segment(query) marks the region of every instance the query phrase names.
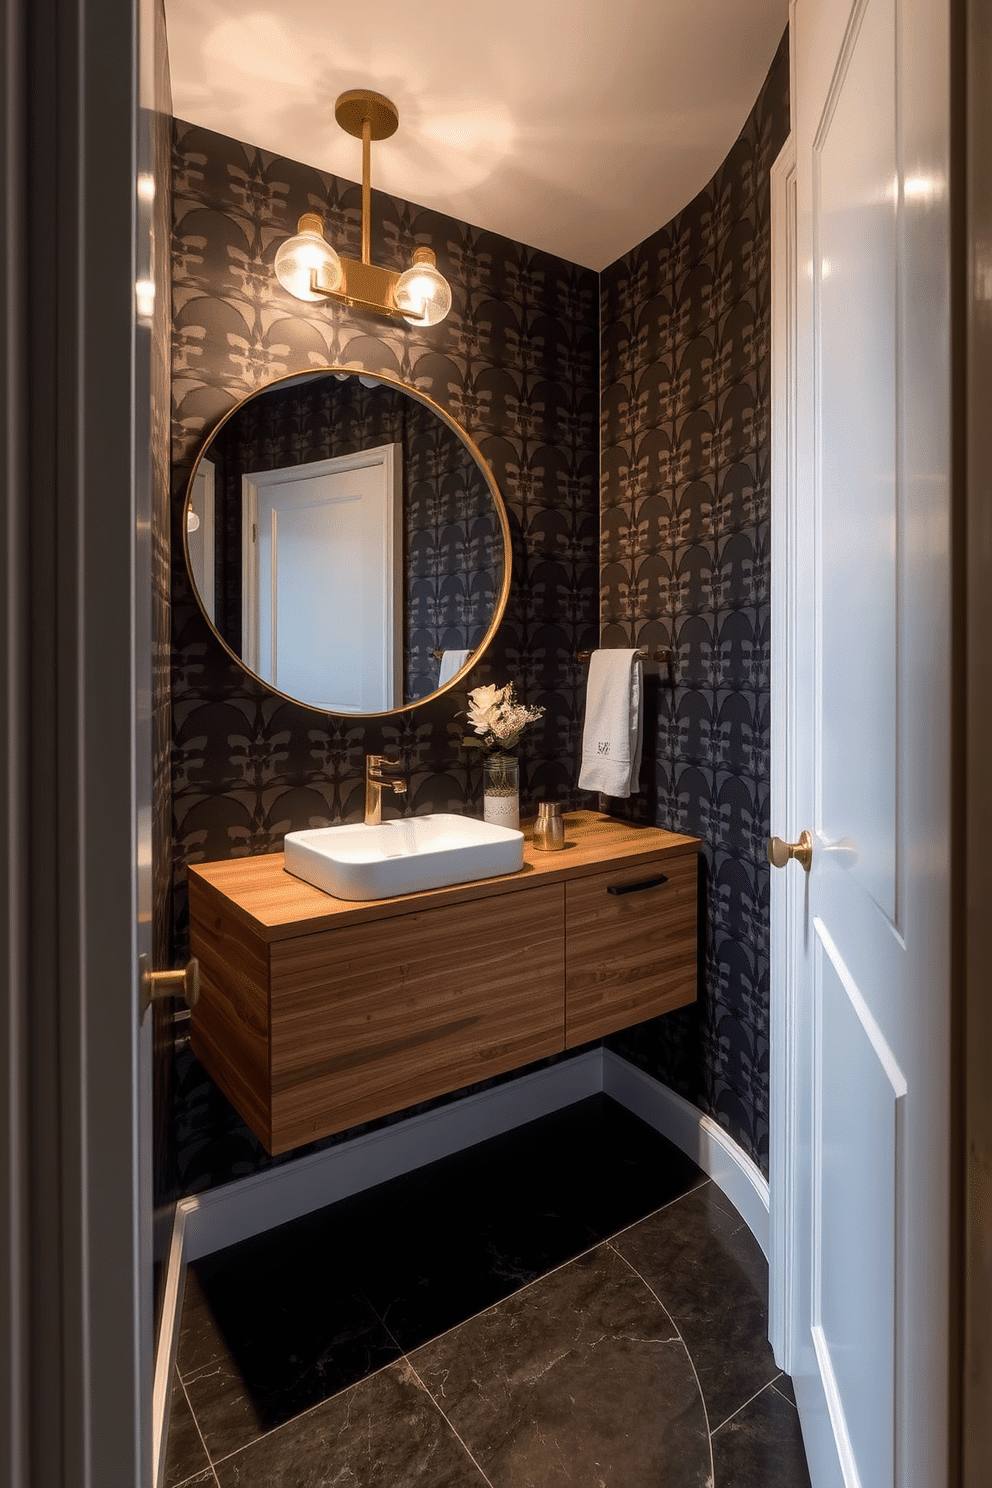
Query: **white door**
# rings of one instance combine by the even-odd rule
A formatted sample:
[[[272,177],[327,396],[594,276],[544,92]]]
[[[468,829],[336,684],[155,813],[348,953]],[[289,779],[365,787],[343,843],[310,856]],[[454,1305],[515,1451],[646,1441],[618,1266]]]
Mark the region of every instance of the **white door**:
[[[245,658],[251,669],[284,693],[330,711],[372,713],[387,711],[403,702],[403,662],[401,449],[391,444],[355,454],[244,476],[245,570],[243,588],[243,637]]]
[[[886,1488],[895,1484],[937,1488],[946,1481],[948,1339],[949,1103],[949,570],[948,17],[945,0],[796,0],[793,6],[795,179],[794,464],[789,525],[789,616],[772,665],[789,679],[787,739],[773,743],[780,779],[773,830],[795,843],[804,827],[813,834],[810,870],[793,861],[773,878],[773,928],[787,977],[772,998],[786,997],[773,1117],[786,1133],[773,1216],[773,1339],[795,1383],[814,1488]]]

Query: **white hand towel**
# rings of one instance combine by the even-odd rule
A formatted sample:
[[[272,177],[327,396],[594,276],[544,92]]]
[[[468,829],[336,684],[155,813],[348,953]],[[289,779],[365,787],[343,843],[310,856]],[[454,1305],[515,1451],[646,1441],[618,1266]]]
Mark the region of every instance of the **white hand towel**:
[[[442,653],[438,683],[438,687],[444,686],[446,682],[450,681],[467,662],[471,654],[470,650],[446,650]]]
[[[641,756],[643,667],[637,650],[595,650],[590,658],[579,788],[626,799],[637,791]]]

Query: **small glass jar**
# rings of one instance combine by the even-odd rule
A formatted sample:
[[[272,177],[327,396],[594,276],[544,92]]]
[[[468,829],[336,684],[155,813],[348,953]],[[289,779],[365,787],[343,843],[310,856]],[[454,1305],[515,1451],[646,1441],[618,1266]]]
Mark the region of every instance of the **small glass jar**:
[[[515,756],[498,752],[487,756],[484,762],[484,820],[489,823],[519,830],[519,761]]]

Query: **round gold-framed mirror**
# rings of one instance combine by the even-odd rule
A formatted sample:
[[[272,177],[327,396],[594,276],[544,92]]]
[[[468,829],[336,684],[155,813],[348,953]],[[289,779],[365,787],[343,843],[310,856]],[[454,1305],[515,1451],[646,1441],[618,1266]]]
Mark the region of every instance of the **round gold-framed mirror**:
[[[187,570],[204,618],[228,654],[274,693],[321,713],[377,718],[406,711],[456,686],[487,649],[505,612],[511,577],[510,531],[505,506],[483,453],[457,421],[425,393],[390,375],[331,365],[275,378],[233,406],[203,441],[187,486],[182,525]]]

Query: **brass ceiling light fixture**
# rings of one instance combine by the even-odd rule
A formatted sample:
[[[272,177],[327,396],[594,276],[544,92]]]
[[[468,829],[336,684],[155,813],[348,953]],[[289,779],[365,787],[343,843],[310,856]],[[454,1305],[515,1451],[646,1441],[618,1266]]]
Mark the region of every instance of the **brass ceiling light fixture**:
[[[371,141],[390,137],[398,127],[398,112],[392,102],[380,94],[360,89],[343,93],[335,104],[335,118],[342,129],[362,140],[362,256],[360,262],[340,255],[325,241],[321,216],[308,212],[299,219],[297,234],[282,244],[275,257],[274,268],[277,279],[290,294],[303,301],[336,300],[350,306],[392,315],[419,326],[434,326],[444,319],[451,307],[451,288],[437,269],[434,252],[426,246],[415,249],[412,266],[401,274],[370,263]]]

